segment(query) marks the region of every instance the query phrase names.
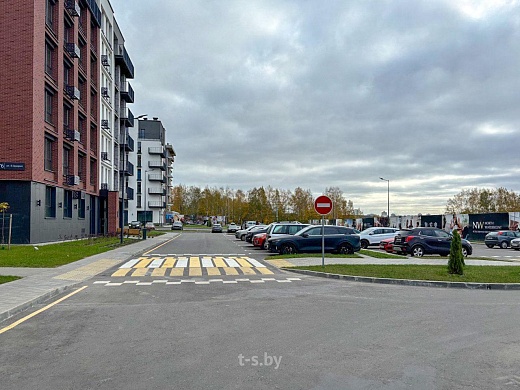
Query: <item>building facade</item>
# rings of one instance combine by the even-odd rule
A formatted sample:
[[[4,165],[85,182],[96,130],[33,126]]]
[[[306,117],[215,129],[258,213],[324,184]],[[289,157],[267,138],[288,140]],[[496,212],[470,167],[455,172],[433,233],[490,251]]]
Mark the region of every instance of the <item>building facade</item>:
[[[137,141],[136,153],[130,156],[131,162],[136,168],[136,175],[130,178],[128,186],[135,190],[135,201],[129,202],[128,212],[130,220],[137,220],[144,223],[149,222],[159,225],[169,222],[166,217],[171,204],[170,198],[172,183],[172,166],[175,156],[175,152],[172,145],[166,143],[166,129],[158,118],[149,119],[145,118],[136,121],[137,126],[133,127],[130,133]]]
[[[114,231],[118,223],[119,175],[129,173],[129,165],[119,165],[121,156],[131,151],[129,138],[120,137],[132,123],[133,118],[125,103],[133,101],[133,93],[125,80],[133,77],[133,67],[116,24],[108,1],[83,0],[71,1],[42,0],[33,2],[9,2],[2,5],[0,37],[2,43],[0,60],[2,72],[0,80],[2,115],[0,127],[3,143],[0,153],[0,202],[8,202],[10,206],[8,213],[13,214],[12,243],[35,243],[82,237]],[[104,128],[105,120],[118,124],[109,132]],[[116,67],[107,72],[106,59]],[[108,165],[104,159],[108,156],[112,159]]]

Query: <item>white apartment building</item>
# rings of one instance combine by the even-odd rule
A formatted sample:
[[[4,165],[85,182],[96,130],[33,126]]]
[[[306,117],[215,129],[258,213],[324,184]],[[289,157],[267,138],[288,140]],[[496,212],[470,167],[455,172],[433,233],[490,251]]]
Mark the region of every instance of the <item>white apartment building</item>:
[[[129,134],[137,140],[136,153],[130,154],[130,161],[136,166],[136,175],[129,178],[128,186],[135,189],[135,201],[129,202],[128,213],[129,220],[138,220],[142,222],[152,222],[157,225],[161,225],[167,222],[167,213],[170,208],[170,200],[172,181],[172,165],[174,161],[175,153],[172,145],[165,143],[166,130],[158,118],[150,120],[146,118],[136,121],[136,127],[130,129]]]

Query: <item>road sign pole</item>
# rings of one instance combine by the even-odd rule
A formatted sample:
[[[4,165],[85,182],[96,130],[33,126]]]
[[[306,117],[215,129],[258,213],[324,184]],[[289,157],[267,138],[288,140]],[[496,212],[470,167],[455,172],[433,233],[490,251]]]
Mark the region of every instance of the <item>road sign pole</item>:
[[[324,252],[325,254],[324,247],[324,217],[322,214],[322,224],[321,222],[322,228],[322,267],[324,267]]]

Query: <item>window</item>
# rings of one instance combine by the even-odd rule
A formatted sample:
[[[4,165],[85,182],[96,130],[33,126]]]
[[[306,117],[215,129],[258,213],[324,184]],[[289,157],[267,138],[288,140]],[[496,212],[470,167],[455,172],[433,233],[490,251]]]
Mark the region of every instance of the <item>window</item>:
[[[53,71],[54,65],[53,67],[54,55],[54,49],[50,44],[46,43],[45,46],[45,71],[49,76],[53,77]]]
[[[142,182],[137,182],[137,193],[140,194],[142,193]]]
[[[321,227],[316,227],[314,228],[308,229],[306,233],[310,236],[316,236],[320,235],[321,237]]]
[[[144,139],[145,137],[145,129],[139,129],[138,138],[140,139]],[[139,148],[139,153],[141,152]]]
[[[80,115],[78,118],[78,130],[80,133],[80,143],[83,144],[85,143],[86,131],[86,119],[82,116]]]
[[[64,125],[64,130],[66,130],[72,128],[71,123],[71,115],[72,117],[71,107],[64,105],[64,115],[63,119]]]
[[[47,171],[53,171],[53,141],[49,138],[45,137],[44,154],[44,169]]]
[[[64,218],[72,218],[72,202],[73,196],[72,191],[68,190],[65,190],[64,192],[63,213]]]
[[[69,63],[65,62],[64,63],[64,86],[72,85],[71,82],[71,76],[70,78],[71,72],[71,66]]]
[[[73,35],[72,26],[65,20],[64,38],[64,42],[67,43],[73,43]]]
[[[78,218],[80,219],[84,219],[85,217],[85,199],[79,199],[78,202]]]
[[[70,168],[69,161],[70,163],[70,158],[71,152],[70,154],[70,149],[66,148],[63,148],[63,175],[65,176],[70,174],[69,172]]]
[[[137,180],[139,181],[143,180],[141,178],[141,169],[137,169]]]
[[[142,147],[141,142],[138,142],[138,148],[137,153],[140,154],[142,153],[141,149]]]
[[[92,159],[90,161],[90,184],[93,185],[95,184],[96,180],[96,161]]]
[[[56,216],[56,188],[47,186],[46,188],[45,195],[45,217],[48,218],[55,218]]]
[[[53,117],[53,103],[54,97],[52,92],[47,89],[45,89],[45,121],[51,124],[54,124]]]
[[[53,0],[46,0],[46,25],[52,29],[53,29],[54,19],[54,5],[55,1]]]
[[[141,167],[142,165],[142,157],[143,156],[139,155],[137,157],[137,167]]]
[[[79,155],[78,158],[78,176],[79,176],[81,181],[85,181],[85,163],[86,159],[84,155]]]

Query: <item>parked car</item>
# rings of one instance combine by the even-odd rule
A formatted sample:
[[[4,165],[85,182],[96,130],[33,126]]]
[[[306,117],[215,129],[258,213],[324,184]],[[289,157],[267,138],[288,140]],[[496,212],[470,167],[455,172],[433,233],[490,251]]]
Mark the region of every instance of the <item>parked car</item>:
[[[365,249],[371,245],[379,245],[382,239],[390,238],[394,238],[397,233],[400,230],[396,228],[384,227],[372,227],[364,230],[360,232],[360,240],[362,248]]]
[[[516,238],[512,240],[511,240],[510,244],[511,248],[516,250],[520,250],[520,238]]]
[[[155,230],[155,226],[153,222],[147,222],[144,227],[145,229],[150,230]]]
[[[493,248],[495,245],[505,249],[509,247],[512,240],[520,237],[520,232],[517,231],[501,230],[500,231],[488,233],[485,237],[484,244],[489,248]]]
[[[131,221],[128,225],[130,229],[141,229],[142,225],[140,221]]]
[[[390,238],[384,239],[380,241],[379,248],[382,250],[384,250],[389,253],[393,253],[394,252],[393,245],[395,237],[394,238]]]
[[[264,225],[253,225],[246,229],[239,230],[235,233],[235,237],[244,241],[247,233],[248,232],[254,229],[261,229],[266,226]]]
[[[397,253],[411,254],[412,256],[421,257],[426,254],[438,254],[442,256],[449,255],[451,244],[453,237],[451,234],[441,229],[432,227],[417,227],[412,229],[404,229],[399,231],[395,237],[393,245],[394,249]],[[472,247],[470,242],[461,238],[462,250],[462,254],[466,257],[472,254]]]
[[[222,233],[222,227],[220,223],[215,223],[212,226],[212,228],[211,232],[214,233]]]
[[[266,233],[273,225],[273,223],[272,223],[268,225],[263,225],[262,228],[257,229],[253,229],[247,232],[245,237],[245,241],[251,243],[252,243],[253,237],[255,235],[261,233]],[[261,225],[256,225],[259,226]]]
[[[265,249],[266,240],[267,234],[267,232],[262,232],[264,233],[259,233],[254,235],[252,241],[252,242],[255,247],[259,247],[261,249]]]
[[[239,231],[239,226],[234,223],[229,223],[227,227],[227,233],[235,233],[238,229]]]
[[[183,230],[183,223],[180,221],[177,221],[173,222],[172,227],[171,225],[171,230]]]
[[[275,223],[267,230],[266,243],[265,245],[266,249],[269,249],[269,239],[273,237],[284,235],[293,235],[310,225],[308,224],[303,224],[299,222],[279,222]]]
[[[293,235],[283,235],[269,239],[269,251],[284,254],[322,252],[322,226],[310,225],[299,231]],[[361,248],[359,235],[354,233],[354,229],[340,226],[324,226],[324,248],[325,252],[336,252],[342,254],[350,254],[360,250]]]

